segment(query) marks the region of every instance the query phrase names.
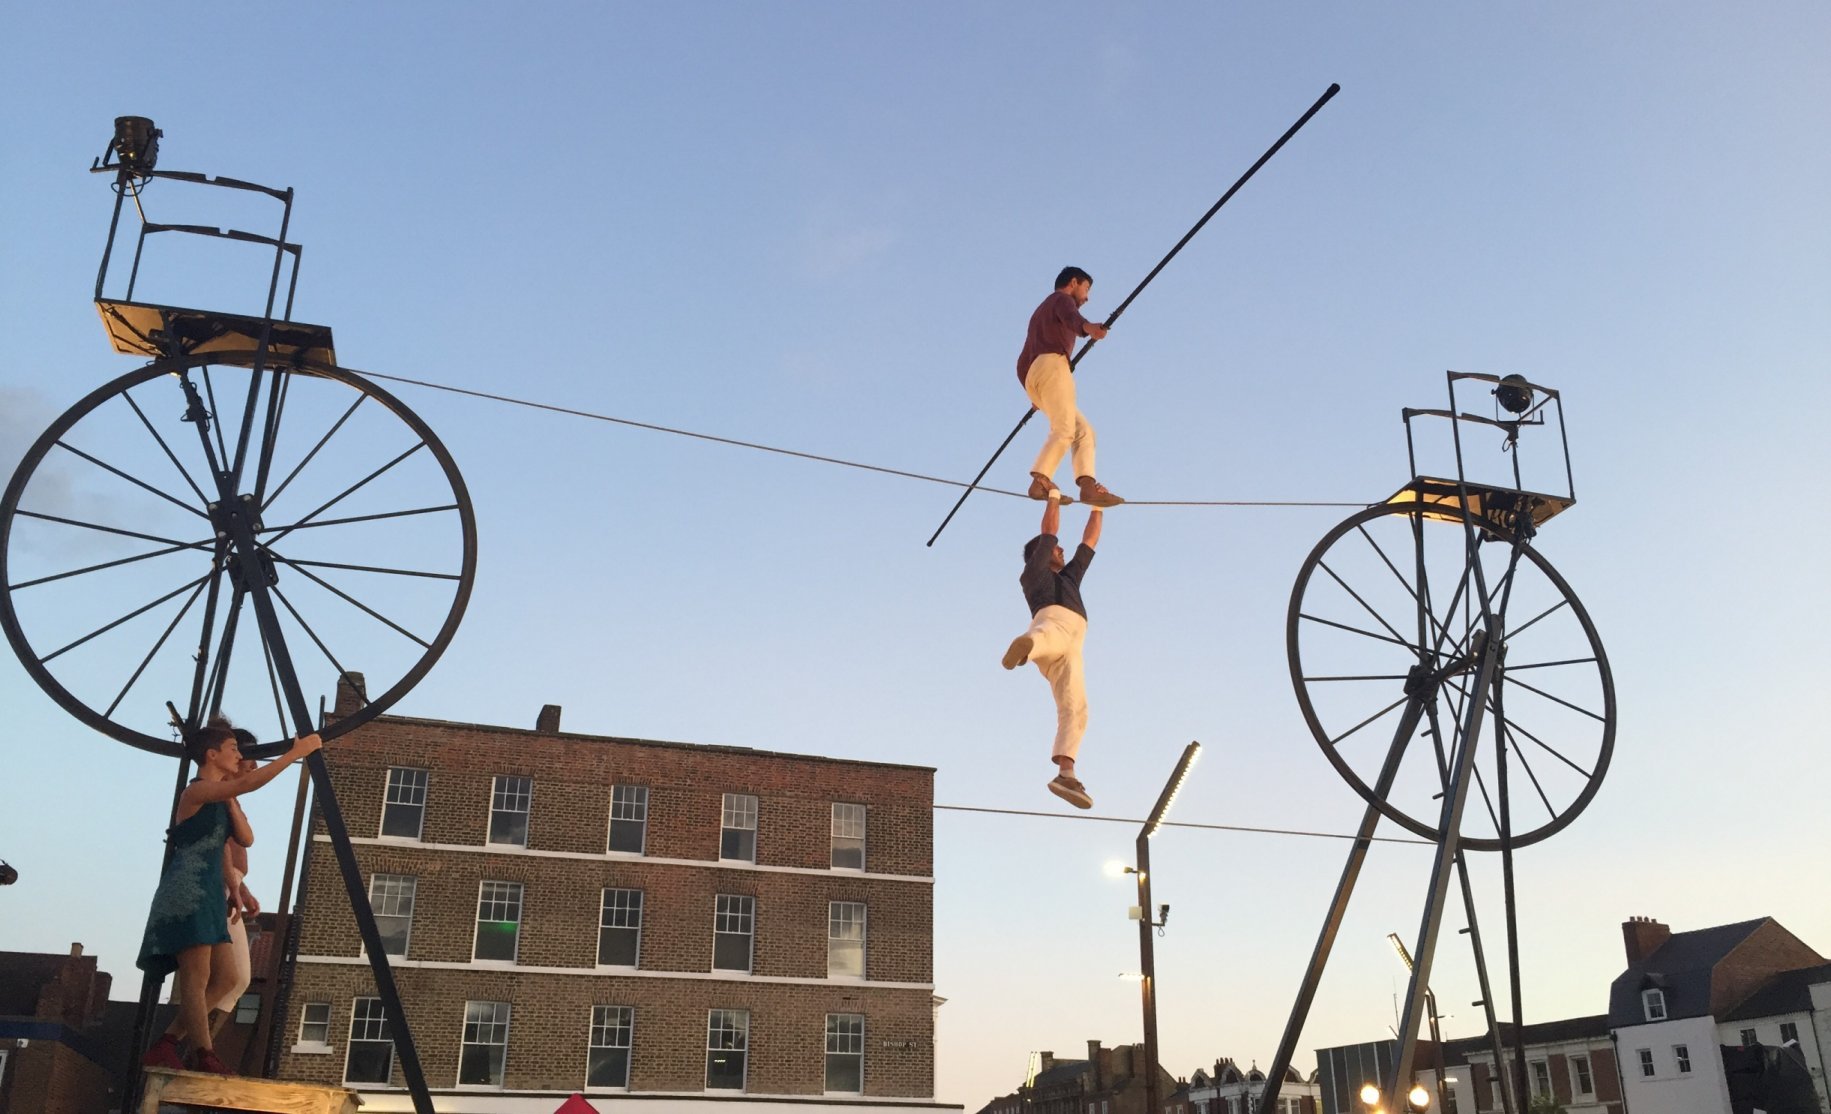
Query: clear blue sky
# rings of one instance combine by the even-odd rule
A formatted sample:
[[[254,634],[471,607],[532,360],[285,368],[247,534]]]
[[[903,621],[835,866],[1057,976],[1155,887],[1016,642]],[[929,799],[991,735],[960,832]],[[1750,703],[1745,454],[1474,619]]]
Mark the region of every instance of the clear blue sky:
[[[1687,928],[1772,914],[1808,942],[1831,949],[1831,900],[1816,880],[1826,842],[1824,418],[1831,339],[1828,9],[1791,4],[1215,5],[510,5],[12,6],[0,19],[0,449],[6,469],[49,419],[132,362],[108,352],[88,299],[107,214],[104,182],[84,174],[118,114],[152,115],[167,132],[162,163],[298,188],[294,235],[307,245],[298,317],[334,324],[343,363],[934,474],[969,477],[1025,407],[1011,368],[1025,317],[1065,262],[1095,273],[1091,313],[1102,317],[1231,181],[1332,81],[1344,90],[1165,272],[1082,367],[1082,402],[1100,429],[1104,480],[1133,498],[1376,500],[1406,479],[1399,407],[1440,402],[1444,369],[1523,373],[1564,390],[1580,502],[1541,541],[1593,614],[1614,662],[1621,712],[1615,765],[1595,805],[1566,833],[1519,856],[1529,1018],[1600,1013],[1629,914]],[[400,712],[523,726],[557,702],[570,729],[935,765],[939,803],[1043,809],[1052,713],[1042,682],[995,665],[1025,615],[1013,580],[1034,505],[977,496],[933,550],[921,545],[953,498],[939,487],[402,388],[464,466],[483,534],[477,593],[456,642]],[[1114,513],[1088,584],[1091,723],[1082,770],[1103,814],[1142,816],[1187,740],[1207,746],[1176,815],[1211,823],[1350,830],[1360,810],[1304,731],[1287,681],[1282,612],[1297,566],[1339,510],[1139,508]],[[944,813],[937,815],[936,985],[943,996],[938,1096],[973,1107],[1019,1083],[1027,1054],[1139,1037],[1128,889],[1099,868],[1130,853],[1130,827]],[[0,663],[0,852],[23,876],[0,896],[0,949],[57,951],[80,939],[126,985],[156,865],[170,766],[79,728],[8,657]],[[1345,848],[1334,841],[1171,830],[1155,842],[1157,896],[1175,909],[1158,951],[1165,1066],[1270,1058]],[[1384,1037],[1400,973],[1382,937],[1414,927],[1428,859],[1414,848],[1374,855],[1302,1048]],[[1448,948],[1434,983],[1446,1004],[1475,999],[1468,958]],[[1015,487],[1041,433],[1033,423],[994,475]],[[254,821],[277,833],[290,795],[274,790]],[[255,868],[274,899],[273,838]],[[1473,1032],[1474,1011],[1454,1006],[1448,1032]]]

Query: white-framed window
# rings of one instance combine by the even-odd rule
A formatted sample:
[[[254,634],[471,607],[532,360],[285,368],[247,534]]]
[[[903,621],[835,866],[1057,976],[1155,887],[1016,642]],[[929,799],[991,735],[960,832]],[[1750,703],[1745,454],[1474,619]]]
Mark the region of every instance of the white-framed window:
[[[532,787],[532,777],[507,775],[494,777],[493,781],[487,843],[496,845],[527,846]]]
[[[1570,1058],[1573,1075],[1574,1091],[1577,1096],[1590,1096],[1594,1094],[1594,1084],[1589,1056],[1585,1055],[1577,1055]]]
[[[624,785],[612,785],[608,841],[608,851],[644,854],[649,793],[646,786]]]
[[[382,941],[384,954],[403,957],[408,954],[412,918],[417,888],[416,875],[372,874],[369,890],[369,898],[376,927]]]
[[[1531,1075],[1531,1087],[1533,1095],[1543,1095],[1551,1093],[1552,1087],[1548,1061],[1544,1060],[1533,1060],[1528,1062]]]
[[[593,1088],[628,1088],[633,1031],[633,1007],[601,1005],[592,1008],[586,1087]]]
[[[1739,1039],[1742,1046],[1747,1047],[1752,1047],[1759,1044],[1757,1032],[1754,1028],[1745,1028],[1740,1031]]]
[[[511,1009],[507,1002],[467,1001],[461,1046],[458,1085],[499,1087],[503,1084]]]
[[[1641,1075],[1645,1078],[1652,1078],[1655,1074],[1654,1058],[1651,1049],[1640,1048],[1637,1052]]]
[[[1643,1010],[1646,1021],[1651,1022],[1661,1021],[1667,1019],[1667,1011],[1663,989],[1650,988],[1642,991]]]
[[[863,902],[830,902],[828,926],[828,977],[863,978],[865,974],[866,908]]]
[[[826,1022],[825,1091],[829,1093],[859,1094],[863,1092],[863,1070],[865,1017],[861,1014],[827,1014]]]
[[[601,966],[639,967],[640,938],[643,904],[643,890],[606,888],[602,894],[597,964]]]
[[[473,953],[473,960],[514,962],[517,958],[519,933],[523,896],[523,884],[519,882],[484,881],[480,883]]]
[[[234,1011],[233,1021],[238,1024],[252,1024],[258,1019],[260,1010],[260,995],[256,993],[244,993],[238,998]]]
[[[383,1003],[379,997],[358,997],[353,1000],[343,1082],[353,1084],[387,1084],[390,1079],[394,1053],[394,1047]]]
[[[711,1009],[708,1016],[706,1086],[708,1090],[743,1090],[745,1086],[749,1021],[749,1012],[745,1010]]]
[[[1302,1114],[1301,1099],[1295,1097],[1279,1096],[1279,1114]]]
[[[383,836],[417,840],[421,838],[428,794],[429,770],[423,769],[391,766],[387,771],[383,810],[379,834]]]
[[[749,972],[752,964],[755,904],[753,896],[720,894],[716,896],[713,969]]]
[[[1782,1022],[1779,1028],[1781,1045],[1798,1041],[1798,1032],[1796,1023],[1790,1022]]]
[[[730,861],[755,862],[758,813],[758,799],[754,795],[725,793],[722,802],[722,823],[719,859]]]
[[[1691,1063],[1687,1044],[1673,1045],[1674,1054],[1678,1073],[1687,1075],[1691,1070]]]
[[[330,1002],[307,1002],[302,1005],[297,1041],[303,1045],[329,1045]]]
[[[865,865],[865,850],[867,823],[867,810],[864,804],[835,802],[831,807],[831,853],[830,864],[833,869],[863,870]]]

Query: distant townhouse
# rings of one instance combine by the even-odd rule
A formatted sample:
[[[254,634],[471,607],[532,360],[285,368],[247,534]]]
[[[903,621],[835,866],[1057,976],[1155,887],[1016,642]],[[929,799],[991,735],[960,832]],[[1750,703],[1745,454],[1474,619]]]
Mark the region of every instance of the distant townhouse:
[[[1628,968],[1611,985],[1609,1022],[1620,1053],[1627,1110],[1682,1114],[1729,1114],[1734,1094],[1754,1084],[1738,1048],[1791,1046],[1803,1063],[1821,1105],[1827,1102],[1825,1072],[1828,1026],[1816,1016],[1831,1003],[1831,968],[1822,956],[1769,917],[1677,933],[1652,918],[1634,917],[1622,926]],[[1769,1075],[1787,1070],[1782,1062]]]

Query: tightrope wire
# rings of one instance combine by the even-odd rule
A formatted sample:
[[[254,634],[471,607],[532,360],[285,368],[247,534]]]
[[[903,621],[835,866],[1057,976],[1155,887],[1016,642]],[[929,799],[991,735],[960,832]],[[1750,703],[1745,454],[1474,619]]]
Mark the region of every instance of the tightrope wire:
[[[852,460],[682,429],[580,409],[390,374],[346,368],[353,373],[369,378],[400,383],[517,406],[764,452],[959,488],[972,486],[966,482]],[[1368,504],[1361,502],[1280,500],[1127,500],[1126,506],[1298,507],[1362,508]],[[1028,500],[1028,493],[979,486],[980,491]]]

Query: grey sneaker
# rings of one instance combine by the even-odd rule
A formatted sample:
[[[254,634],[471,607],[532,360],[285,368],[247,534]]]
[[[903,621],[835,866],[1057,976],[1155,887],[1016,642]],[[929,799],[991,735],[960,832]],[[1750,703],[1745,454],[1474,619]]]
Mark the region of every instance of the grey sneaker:
[[[1065,774],[1059,774],[1047,784],[1047,789],[1079,809],[1090,809],[1093,802],[1082,783],[1075,778]]]
[[[1051,481],[1032,473],[1032,480],[1028,492],[1029,498],[1041,501],[1053,500],[1063,506],[1072,504],[1074,499],[1057,489]]]
[[[1026,633],[1014,639],[1003,656],[1002,661],[1003,668],[1010,670],[1027,663],[1034,644],[1033,638]]]

